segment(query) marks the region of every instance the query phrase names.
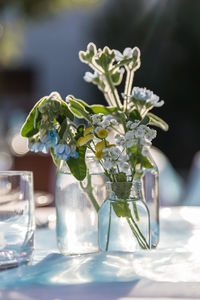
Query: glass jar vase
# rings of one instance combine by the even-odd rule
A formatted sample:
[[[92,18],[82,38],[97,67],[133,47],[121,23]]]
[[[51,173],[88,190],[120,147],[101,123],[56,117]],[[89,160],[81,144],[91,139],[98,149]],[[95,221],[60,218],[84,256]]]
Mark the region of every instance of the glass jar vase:
[[[100,166],[92,155],[88,155],[86,158],[86,162],[88,169],[88,173],[85,179],[81,182],[77,180],[70,172],[66,164],[57,176],[56,187],[56,201],[57,223],[56,230],[58,247],[61,253],[66,255],[75,254],[90,253],[98,251],[98,212],[101,205],[106,196],[106,185],[105,187],[106,178]]]
[[[107,198],[102,205],[99,211],[99,226],[98,224],[99,244],[100,250],[105,251],[112,251],[133,252],[142,249],[151,249],[150,220],[150,216],[148,207],[142,197],[141,188],[142,187],[141,182],[137,181],[131,182],[106,182],[107,192]]]
[[[155,162],[152,157],[150,151],[147,156],[147,163],[148,161],[147,166],[142,168],[141,173],[142,174],[141,179],[143,187],[142,189],[143,193],[143,197],[148,207],[150,215],[151,231],[151,248],[156,248],[159,242],[160,231],[159,218],[159,173],[158,168]]]

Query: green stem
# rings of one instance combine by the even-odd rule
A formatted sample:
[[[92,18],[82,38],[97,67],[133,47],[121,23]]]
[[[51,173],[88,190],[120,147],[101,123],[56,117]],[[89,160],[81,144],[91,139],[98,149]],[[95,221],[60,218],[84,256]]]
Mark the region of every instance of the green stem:
[[[141,238],[138,234],[134,227],[131,223],[129,218],[127,216],[126,219],[130,227],[130,228],[135,236],[139,244],[142,249],[147,249],[147,248]]]
[[[125,113],[127,111],[128,97],[130,96],[133,82],[134,74],[134,70],[132,69],[128,69],[130,68],[126,67],[127,75],[125,83],[125,88],[124,92],[125,96],[124,103],[124,109],[123,109]]]
[[[137,221],[139,222],[140,219],[139,218],[137,207],[136,203],[134,201],[133,204],[133,208],[134,214],[136,218]]]
[[[132,222],[136,228],[139,234],[142,238],[145,244],[147,249],[150,249],[150,247],[144,236],[137,225],[132,216],[131,214],[130,218]]]
[[[114,98],[116,106],[120,111],[121,109],[121,101],[120,101],[118,93],[116,89],[113,85],[110,75],[110,73],[108,72],[106,72],[105,75],[108,85]]]
[[[104,96],[106,100],[109,105],[110,106],[114,106],[114,101],[113,103],[112,96],[111,98],[108,92],[104,92]]]
[[[127,74],[125,85],[125,89],[124,92],[126,95],[130,95],[132,87],[134,75],[134,70],[127,67],[126,66]]]
[[[97,213],[98,213],[98,212],[100,208],[100,207],[93,193],[91,178],[91,176],[92,175],[88,174],[87,179],[88,179],[87,184],[84,188],[84,186],[82,182],[80,182],[80,185],[84,192],[87,193],[88,196],[91,202]]]
[[[110,204],[109,215],[109,219],[108,228],[107,235],[106,246],[105,250],[108,251],[109,240],[110,238],[110,234],[111,220],[111,206]]]

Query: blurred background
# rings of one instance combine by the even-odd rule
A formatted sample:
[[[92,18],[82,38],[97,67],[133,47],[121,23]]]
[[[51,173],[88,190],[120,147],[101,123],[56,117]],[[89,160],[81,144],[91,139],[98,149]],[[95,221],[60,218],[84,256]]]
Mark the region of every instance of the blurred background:
[[[55,189],[55,169],[49,156],[29,153],[27,149],[26,141],[20,137],[19,132],[27,114],[37,100],[54,90],[58,91],[64,99],[67,94],[71,94],[90,103],[99,103],[106,104],[100,91],[94,86],[83,81],[84,72],[89,70],[87,66],[79,61],[78,54],[79,50],[85,50],[91,40],[100,48],[107,46],[122,51],[126,47],[138,46],[141,50],[142,67],[136,72],[134,85],[151,89],[165,101],[165,105],[155,112],[169,124],[170,129],[167,133],[160,130],[154,144],[161,152],[154,153],[160,170],[161,178],[161,186],[163,193],[161,200],[162,205],[174,205],[186,202],[200,204],[200,160],[199,156],[200,142],[199,130],[200,126],[199,76],[200,62],[200,37],[199,33],[200,23],[200,0],[177,0],[0,0],[0,170],[13,169],[34,171],[35,191],[49,193],[53,197]],[[193,200],[187,198],[193,193]]]

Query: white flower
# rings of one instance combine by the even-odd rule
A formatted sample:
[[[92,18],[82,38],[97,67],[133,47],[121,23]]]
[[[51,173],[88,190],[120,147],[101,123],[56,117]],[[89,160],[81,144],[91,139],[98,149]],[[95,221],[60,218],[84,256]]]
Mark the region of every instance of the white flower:
[[[130,172],[130,167],[128,162],[119,162],[119,165],[120,171],[126,173],[126,174]]]
[[[138,125],[140,121],[138,120],[133,121],[135,122],[129,121],[126,123],[126,127],[129,129],[130,128],[131,129],[135,129]]]
[[[103,119],[102,121],[97,124],[102,127],[104,129],[108,127],[109,125],[110,127],[110,121],[107,119]]]
[[[135,131],[129,131],[125,134],[126,146],[128,148],[130,148],[134,146],[137,142],[135,138]]]
[[[99,77],[99,74],[95,71],[94,73],[88,72],[85,73],[84,77],[83,77],[86,82],[93,82],[93,80]]]
[[[149,141],[147,144],[147,140],[144,138],[140,138],[139,141],[140,145],[144,146],[145,145],[149,144]]]
[[[129,158],[128,155],[124,154],[126,155],[121,155],[120,157],[120,161],[123,162],[127,162]]]
[[[127,131],[125,135],[125,138],[126,140],[133,139],[135,135],[135,132],[133,131]]]
[[[101,113],[97,114],[95,114],[91,116],[93,125],[98,125],[102,120],[103,114]]]
[[[118,134],[116,135],[115,136],[116,145],[121,146],[123,146],[125,142],[125,140],[124,136],[122,136]]]
[[[98,126],[95,128],[95,133],[97,133],[101,130],[105,128],[102,128],[104,127]]]
[[[149,141],[151,141],[155,138],[157,133],[156,130],[150,129],[145,133],[145,138]]]
[[[120,157],[121,153],[120,149],[116,147],[112,147],[108,149],[110,149],[110,154],[112,158],[112,159],[116,160]]]
[[[124,49],[123,53],[119,52],[121,51],[115,50],[114,49],[115,55],[115,57],[116,61],[120,61],[124,59],[128,59],[134,57],[139,58],[140,56],[140,52],[139,48],[135,47],[136,48],[132,48],[128,47]]]
[[[135,136],[138,138],[143,138],[145,134],[145,130],[143,128],[142,129],[140,125],[136,130],[135,132]]]
[[[148,146],[145,146],[142,148],[142,152],[141,152],[143,156],[148,156],[149,152],[149,147]]]
[[[162,99],[159,103],[159,96],[158,96],[151,91],[145,88],[134,87],[132,91],[131,97],[137,99],[135,100],[143,101],[147,101],[145,102],[149,103],[155,107],[159,107],[163,105],[164,103],[164,101]]]
[[[126,124],[126,128],[130,128],[130,127],[133,122],[129,120]]]
[[[113,162],[108,158],[105,158],[103,163],[103,167],[109,172],[114,166]]]
[[[115,119],[111,119],[110,122],[113,126],[117,126],[118,124],[117,120]]]
[[[126,141],[126,146],[127,148],[131,148],[138,143],[137,142],[135,139],[131,139]]]

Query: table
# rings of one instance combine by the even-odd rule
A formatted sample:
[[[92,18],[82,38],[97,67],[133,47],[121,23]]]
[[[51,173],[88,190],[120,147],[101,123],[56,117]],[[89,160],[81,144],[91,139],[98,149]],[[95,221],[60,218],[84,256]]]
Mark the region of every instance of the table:
[[[0,272],[0,299],[7,300],[33,300],[37,299],[60,300],[66,299],[75,300],[77,299],[86,300],[116,300],[147,299],[154,299],[158,297],[164,298],[193,299],[200,299],[200,207],[166,207],[161,209],[160,213],[161,217],[161,240],[158,249],[150,251],[139,251],[135,253],[127,253],[123,254],[115,253],[99,253],[76,256],[64,256],[60,254],[57,248],[56,241],[55,229],[40,229],[36,230],[36,248],[32,262],[27,266],[23,266],[13,269]]]

